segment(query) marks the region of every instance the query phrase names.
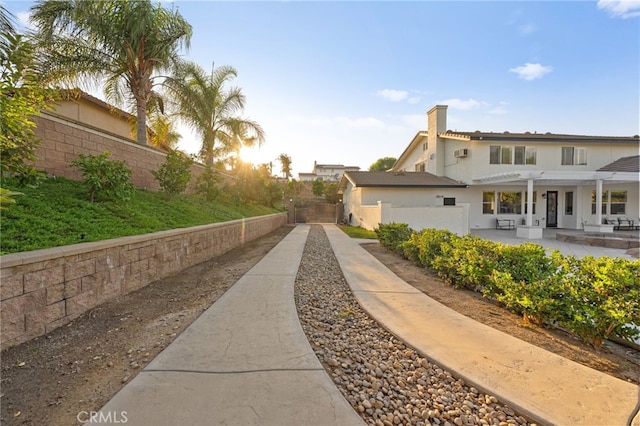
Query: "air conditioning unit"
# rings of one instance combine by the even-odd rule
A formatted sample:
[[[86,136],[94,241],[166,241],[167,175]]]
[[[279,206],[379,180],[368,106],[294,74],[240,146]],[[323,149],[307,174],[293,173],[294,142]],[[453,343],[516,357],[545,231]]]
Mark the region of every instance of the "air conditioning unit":
[[[468,149],[464,148],[465,149],[458,149],[454,151],[454,155],[457,159],[458,158],[466,157],[468,153]]]

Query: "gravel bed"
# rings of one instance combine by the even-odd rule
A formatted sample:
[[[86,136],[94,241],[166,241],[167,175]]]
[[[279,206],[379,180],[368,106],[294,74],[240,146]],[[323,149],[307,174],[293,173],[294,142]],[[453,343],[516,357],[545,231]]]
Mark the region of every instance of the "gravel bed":
[[[493,396],[481,392],[425,358],[384,329],[359,306],[346,283],[323,228],[319,225],[312,225],[308,237],[295,284],[295,297],[299,318],[309,341],[317,356],[340,391],[367,424],[380,426],[405,425],[535,425],[499,401]]]

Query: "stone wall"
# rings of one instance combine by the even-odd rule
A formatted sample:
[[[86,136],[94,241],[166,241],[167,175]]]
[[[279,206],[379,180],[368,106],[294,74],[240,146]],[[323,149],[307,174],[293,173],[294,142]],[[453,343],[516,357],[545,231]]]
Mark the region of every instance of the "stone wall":
[[[115,239],[5,255],[0,257],[0,345],[2,349],[19,344],[66,324],[86,311],[116,296],[124,294],[224,253],[240,245],[273,231],[287,222],[286,212],[266,216]]]

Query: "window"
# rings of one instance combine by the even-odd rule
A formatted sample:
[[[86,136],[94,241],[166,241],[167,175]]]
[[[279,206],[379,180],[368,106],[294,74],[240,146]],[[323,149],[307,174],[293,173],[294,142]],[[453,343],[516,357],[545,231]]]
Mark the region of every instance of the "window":
[[[525,146],[517,146],[515,147],[514,148],[514,164],[518,164],[520,165],[525,164]]]
[[[606,210],[608,198],[608,191],[603,191],[602,196],[602,214],[606,214]],[[591,200],[592,198],[591,214],[595,215],[596,213],[596,191],[592,191],[592,193]]]
[[[419,163],[415,165],[415,171],[418,172],[424,172],[426,170],[425,167],[425,163]]]
[[[521,192],[500,192],[498,198],[498,204],[499,202],[498,210],[499,214],[521,214],[522,209],[521,202]]]
[[[428,143],[426,142],[422,144],[422,147],[423,151],[427,151],[428,149]]]
[[[536,165],[536,148],[534,147],[526,147],[525,152],[525,163],[528,165]]]
[[[490,164],[500,164],[500,146],[490,146]]]
[[[573,215],[573,192],[565,192],[565,215]]]
[[[495,193],[493,192],[483,192],[483,214],[493,214],[495,209]]]
[[[532,204],[532,214],[535,214],[536,212],[537,191],[533,191]],[[528,211],[527,207],[528,205],[528,192],[525,192],[525,209],[524,211],[526,215]]]
[[[505,146],[490,146],[490,164],[501,164],[532,165],[536,165],[536,147],[518,146],[513,147]]]
[[[610,210],[610,214],[615,215],[624,215],[626,211],[627,191],[611,191]]]
[[[587,165],[586,148],[562,147],[561,165]]]
[[[511,147],[501,147],[501,164],[511,164],[512,162],[512,151]]]

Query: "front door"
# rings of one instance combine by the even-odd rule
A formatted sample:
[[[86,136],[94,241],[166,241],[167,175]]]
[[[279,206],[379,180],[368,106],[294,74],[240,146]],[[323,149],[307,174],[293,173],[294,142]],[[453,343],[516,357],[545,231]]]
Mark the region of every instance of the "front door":
[[[557,220],[558,218],[557,212],[558,202],[558,191],[546,191],[546,205],[547,217],[546,226],[550,228],[556,228],[558,224]]]

